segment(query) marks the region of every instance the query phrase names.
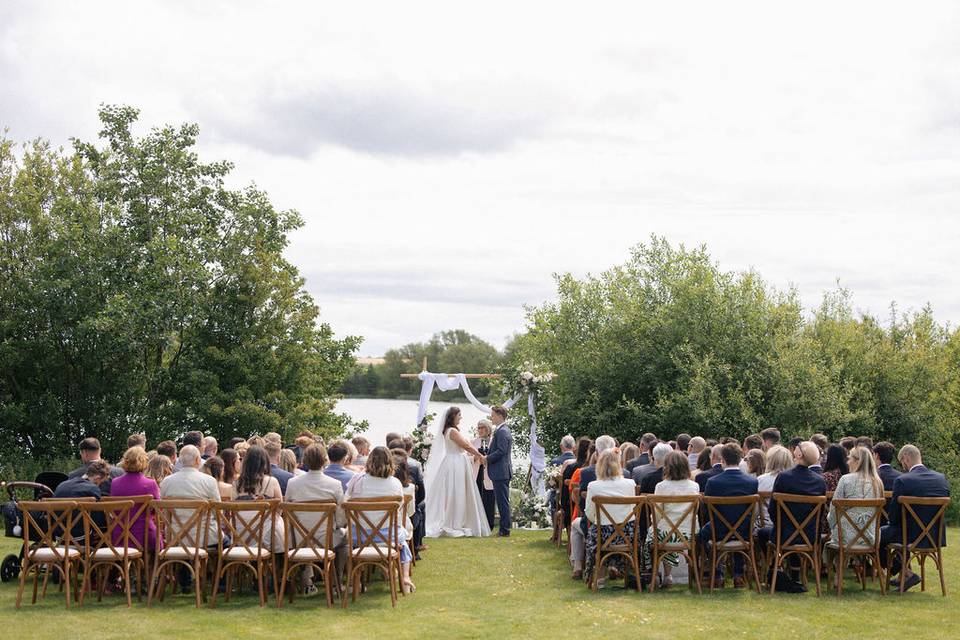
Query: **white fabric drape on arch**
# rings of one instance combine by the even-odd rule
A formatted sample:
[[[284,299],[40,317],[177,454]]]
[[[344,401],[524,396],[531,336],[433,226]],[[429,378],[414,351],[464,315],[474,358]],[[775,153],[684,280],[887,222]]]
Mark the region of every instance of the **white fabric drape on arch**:
[[[460,387],[469,403],[478,410],[487,414],[491,413],[491,407],[480,402],[471,391],[465,374],[461,373],[455,374],[435,373],[423,371],[418,376],[422,383],[416,423],[419,429],[426,415],[428,405],[434,386],[443,391],[450,391]],[[530,435],[531,485],[541,497],[545,494],[545,488],[542,476],[545,466],[545,449],[537,442],[536,428],[535,393],[529,393],[527,399],[528,413],[531,419]],[[515,405],[520,398],[519,394],[502,404],[508,409]],[[433,433],[434,441],[443,434]],[[442,430],[442,420],[438,426]]]

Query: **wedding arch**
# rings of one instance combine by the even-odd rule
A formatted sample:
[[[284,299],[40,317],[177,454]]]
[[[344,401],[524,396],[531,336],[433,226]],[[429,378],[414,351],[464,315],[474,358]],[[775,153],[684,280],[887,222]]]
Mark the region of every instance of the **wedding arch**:
[[[422,371],[417,374],[401,374],[401,378],[415,378],[421,381],[421,385],[416,423],[418,429],[423,429],[429,401],[435,387],[441,391],[450,391],[460,388],[469,403],[483,413],[489,414],[492,408],[478,400],[470,390],[468,379],[498,379],[502,377],[498,374],[435,373],[427,371],[427,362],[425,357]],[[530,484],[541,496],[545,493],[544,482],[542,477],[546,466],[545,449],[537,440],[536,403],[536,390],[526,391],[527,398],[527,410],[531,421],[529,437],[530,443]],[[515,405],[521,398],[523,393],[519,393],[501,405],[508,409]]]

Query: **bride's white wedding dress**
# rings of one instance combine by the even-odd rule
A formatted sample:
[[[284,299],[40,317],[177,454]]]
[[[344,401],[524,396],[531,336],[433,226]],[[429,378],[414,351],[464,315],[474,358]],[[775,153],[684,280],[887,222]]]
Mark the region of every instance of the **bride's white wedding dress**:
[[[436,437],[427,464],[426,499],[426,537],[457,537],[488,536],[490,531],[475,479],[470,455],[450,437],[452,428],[445,434]],[[441,447],[436,446],[440,440]]]

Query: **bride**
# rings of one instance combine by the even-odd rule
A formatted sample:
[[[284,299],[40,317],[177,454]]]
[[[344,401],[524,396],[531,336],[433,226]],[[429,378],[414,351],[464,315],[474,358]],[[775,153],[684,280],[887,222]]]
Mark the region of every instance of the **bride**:
[[[470,457],[482,459],[482,455],[458,429],[462,416],[459,408],[453,406],[447,410],[434,437],[425,470],[426,500],[426,536],[431,537],[465,537],[489,535],[490,531],[475,478]]]

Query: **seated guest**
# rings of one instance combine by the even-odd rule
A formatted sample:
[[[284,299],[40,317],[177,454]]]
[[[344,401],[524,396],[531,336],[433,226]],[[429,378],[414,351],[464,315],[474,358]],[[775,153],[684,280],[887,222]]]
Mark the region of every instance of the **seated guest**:
[[[357,456],[353,463],[357,467],[365,467],[367,456],[369,455],[371,444],[369,440],[361,436],[356,436],[351,441],[357,451]],[[401,438],[396,439],[402,442]]]
[[[894,444],[884,441],[878,443],[873,447],[873,451],[877,468],[877,472],[883,483],[884,491],[893,491],[894,480],[902,474],[891,466],[895,453]]]
[[[79,446],[80,457],[83,464],[79,467],[68,474],[68,479],[78,478],[86,474],[89,467],[92,463],[100,461],[101,449],[99,441],[95,438],[89,437],[82,440]],[[112,479],[120,476],[124,472],[120,468],[107,464],[108,472],[107,476],[102,481],[99,487],[101,495],[106,496],[111,495],[111,485]]]
[[[145,449],[146,445],[146,439],[145,434],[140,433],[136,434],[131,434],[127,439],[127,449],[129,449],[138,446]]]
[[[202,455],[202,459],[206,460],[217,455],[218,451],[218,442],[213,436],[207,436],[202,439],[202,445],[201,449]]]
[[[551,465],[560,466],[568,460],[571,460],[575,458],[574,447],[575,449],[576,444],[573,436],[568,434],[562,437],[560,444],[560,455],[559,455],[551,460]]]
[[[741,470],[754,477],[758,477],[765,472],[766,461],[764,452],[760,449],[753,449],[749,451],[741,462]]]
[[[280,461],[279,465],[281,469],[296,476],[304,474],[304,471],[298,468],[298,465],[295,453],[291,449],[285,448],[279,452]]]
[[[222,501],[234,500],[235,492],[233,485],[224,481],[225,462],[220,456],[214,456],[207,459],[203,467],[203,472],[212,477],[217,481],[220,496]]]
[[[269,458],[269,472],[278,482],[282,493],[285,492],[288,481],[292,478],[294,474],[283,469],[280,465],[280,459],[282,448],[281,443],[275,439],[265,440],[264,449]]]
[[[677,451],[686,454],[691,438],[690,434],[684,433],[679,433],[676,438],[676,446],[673,448]]]
[[[365,473],[356,477],[349,485],[345,499],[374,497],[403,496],[403,488],[401,482],[394,476],[395,468],[392,455],[386,447],[378,446],[373,449],[368,456]],[[403,593],[413,592],[415,586],[410,577],[410,564],[413,558],[407,543],[406,529],[399,527],[397,541],[400,553]],[[375,524],[383,517],[383,513],[369,512],[365,515]],[[389,532],[382,529],[379,533],[384,541]],[[354,539],[353,544],[358,545],[360,540]]]
[[[626,471],[627,464],[634,459],[639,456],[639,447],[632,443],[626,443],[620,446],[621,454],[621,467]]]
[[[877,474],[874,459],[870,450],[864,447],[856,447],[849,453],[849,473],[841,476],[835,488],[834,499],[876,499],[884,497],[882,482]],[[847,511],[847,515],[854,521],[859,528],[863,528],[875,513],[874,508],[856,507]],[[845,518],[842,523],[845,544],[864,544],[863,539]],[[835,509],[831,501],[827,519],[830,530],[832,543],[839,544],[838,523]],[[867,539],[871,545],[874,541],[874,527],[870,526],[867,532]],[[828,471],[823,475],[826,481]]]
[[[236,446],[240,443],[245,441],[244,437],[235,436],[228,441],[227,448],[235,450]]]
[[[252,446],[247,452],[242,464],[240,475],[237,480],[235,488],[235,500],[242,501],[283,500],[283,494],[279,480],[274,473],[274,469],[265,447]],[[265,524],[263,531],[263,537],[265,541],[270,541],[271,551],[275,553],[282,553],[284,544],[284,524],[282,519],[276,519],[272,527],[269,521]],[[268,447],[278,448],[277,441],[272,439],[265,442]]]
[[[765,472],[757,478],[758,484],[758,492],[772,493],[775,481],[780,472],[790,469],[793,465],[793,459],[788,449],[779,445],[775,445],[766,451],[766,459]],[[762,520],[760,527],[766,527],[771,525],[771,520],[769,514],[769,504],[767,500],[763,500],[761,504]]]
[[[221,481],[235,487],[236,480],[241,470],[241,463],[239,454],[233,448],[228,448],[223,451],[220,456],[224,464],[223,475]]]
[[[847,451],[840,445],[832,444],[827,448],[825,461],[823,467],[823,476],[825,483],[826,491],[834,491],[838,484],[840,477],[850,472],[847,463]]]
[[[656,435],[651,433],[644,433],[638,444],[640,451],[640,455],[627,464],[627,472],[632,475],[637,466],[651,465],[650,452],[656,444],[658,439]]]
[[[740,463],[740,470],[745,473],[749,473],[748,468],[747,469],[749,452],[755,450],[763,452],[763,441],[760,434],[751,434],[744,439],[742,449],[743,456]]]
[[[908,543],[916,539],[921,530],[911,517],[907,527],[907,541],[902,540],[902,510],[898,500],[901,496],[920,497],[950,497],[949,483],[943,474],[930,470],[923,465],[920,451],[916,446],[907,444],[901,448],[898,457],[901,468],[906,471],[894,480],[892,498],[888,507],[889,524],[881,528],[881,548],[880,553],[881,563],[887,563],[887,546],[893,542]],[[904,570],[905,589],[909,589],[921,582],[920,577],[912,572],[909,566],[902,568],[899,556],[895,555],[889,573],[894,577]],[[937,511],[936,506],[915,506],[915,513],[927,525]],[[899,588],[899,580],[892,577],[890,584]],[[945,546],[946,542],[944,530],[940,542]]]
[[[687,457],[677,451],[671,451],[665,457],[663,467],[663,480],[655,485],[654,494],[660,496],[694,496],[699,494],[699,487],[691,478]],[[670,520],[679,527],[685,540],[691,529],[696,513],[692,511],[681,519],[688,505],[680,503],[663,505],[663,511]],[[679,555],[672,553],[663,556],[663,579],[660,586],[666,587],[673,584],[671,570],[679,564]],[[652,560],[652,539],[654,531],[647,532],[643,549],[642,567],[644,571],[650,570],[653,575]],[[661,543],[665,541],[673,543],[685,541],[678,539],[676,533],[672,532],[668,523],[658,520],[658,529],[656,533]]]
[[[53,498],[93,498],[98,502],[102,496],[101,487],[110,474],[110,467],[107,462],[99,459],[91,461],[85,466],[85,470],[79,475],[75,475],[60,483],[54,493]],[[84,535],[82,518],[75,517],[75,523],[70,533],[75,540],[82,539]],[[105,520],[102,513],[96,513],[95,518],[99,527],[105,527]]]
[[[589,483],[596,479],[596,472],[595,467],[591,465],[579,470],[579,480],[580,498],[579,502],[580,512],[583,513],[586,503],[586,496]],[[608,435],[600,435],[595,442],[595,450],[598,457],[602,452],[616,448],[616,440],[612,437]],[[586,536],[586,522],[584,521],[581,526],[581,532]]]
[[[422,465],[420,461],[413,457],[413,448],[414,442],[411,435],[407,434],[402,437],[403,447],[407,454],[408,458],[408,464],[412,467],[417,468],[422,473]]]
[[[576,505],[572,503],[571,490],[574,475],[576,471],[582,467],[587,465],[589,458],[592,453],[593,444],[591,439],[586,437],[580,437],[577,442],[577,454],[575,460],[566,462],[561,474],[560,505],[564,513],[564,527],[571,526],[570,525],[575,516],[573,515]]]
[[[805,440],[799,437],[793,437],[788,442],[787,447],[790,452],[792,456],[795,455],[796,448]]]
[[[346,441],[339,439],[333,441],[327,450],[327,454],[329,462],[325,469],[325,474],[341,482],[343,489],[346,490],[350,481],[357,475],[351,470],[346,468],[345,463],[349,454],[349,450]]]
[[[126,451],[120,464],[125,473],[113,481],[111,489],[113,497],[119,497],[149,495],[156,499],[161,498],[158,483],[154,480],[144,475],[148,462],[146,453],[142,447],[137,446],[131,448]],[[156,549],[156,523],[154,518],[147,520],[147,514],[145,510],[132,524],[130,530],[133,537],[138,540],[140,544],[152,549]],[[120,544],[120,530],[115,530],[113,534],[114,544]],[[167,457],[159,456],[161,460],[169,464]]]
[[[819,496],[825,495],[825,482],[822,475],[811,470],[811,466],[819,461],[820,450],[813,442],[801,441],[794,450],[794,466],[779,473],[774,481],[773,492],[798,495]],[[766,549],[768,543],[772,541],[776,525],[780,516],[771,499],[768,506],[771,516],[771,525],[757,530],[756,535],[761,552]],[[798,522],[803,522],[814,506],[807,504],[788,504],[784,506],[789,509]],[[785,542],[797,531],[790,518],[784,518],[781,524],[781,541]],[[802,591],[806,589],[794,580],[786,581],[785,577],[778,577],[778,584],[785,590]],[[812,519],[806,529],[807,539],[813,539],[816,524]]]
[[[416,487],[412,482],[410,476],[410,468],[407,463],[406,454],[401,447],[390,450],[393,457],[395,470],[394,477],[400,481],[403,491],[405,499],[408,495],[411,499],[406,504],[405,508],[401,510],[400,516],[401,520],[401,524],[407,531],[407,540],[411,539],[413,535],[413,517],[416,505]]]
[[[344,529],[346,522],[343,512],[339,507],[344,499],[344,489],[339,481],[326,475],[323,470],[326,465],[326,457],[323,447],[312,443],[303,450],[302,463],[307,469],[305,474],[292,478],[289,482],[284,500],[290,502],[335,501],[338,506],[334,519],[333,546],[336,556],[336,564],[338,575],[342,574],[347,560],[347,552]],[[313,593],[317,590],[313,583],[313,571],[305,571],[302,577],[302,584],[309,593]],[[299,515],[300,520],[308,530],[318,522],[313,514],[304,513]],[[316,543],[322,545],[326,531],[321,529],[317,533]]]
[[[700,455],[706,447],[706,443],[705,439],[699,436],[694,436],[690,441],[687,448],[687,458],[689,467],[692,472],[697,468],[698,460]]]
[[[200,431],[193,430],[186,432],[183,436],[183,446],[194,446],[200,451],[202,447],[203,435]],[[174,472],[178,472],[182,467],[182,463],[177,459],[174,463]]]
[[[724,445],[712,446],[710,458],[711,468],[696,475],[695,480],[699,487],[701,492],[704,492],[706,485],[710,478],[720,474],[723,470],[721,452]]]
[[[173,464],[169,457],[165,455],[158,454],[149,459],[147,467],[144,474],[146,478],[151,479],[159,486],[165,478],[173,473]]]
[[[840,439],[839,445],[847,452],[851,451],[856,444],[856,438],[852,436],[845,436]]]
[[[654,448],[652,454],[655,469],[651,472],[645,475],[640,485],[640,492],[646,494],[653,494],[657,484],[663,480],[663,469],[667,456],[674,450],[666,443],[658,443]]]
[[[826,456],[826,451],[830,444],[830,440],[826,435],[817,433],[810,436],[810,441],[816,444],[821,453],[819,464],[822,466],[825,462]]]
[[[704,449],[698,455],[696,467],[691,474],[691,477],[694,481],[698,475],[703,472],[708,471],[712,468],[711,456],[712,450],[717,444],[712,445],[705,445]]]
[[[741,471],[739,467],[742,453],[740,447],[734,442],[719,447],[723,471],[706,481],[704,496],[735,497],[756,495],[758,490],[758,482],[756,478]],[[735,505],[719,505],[716,510],[732,525],[743,515],[743,507]],[[736,553],[733,558],[733,580],[735,588],[741,588],[746,584],[743,576],[744,564],[744,557]],[[711,525],[708,521],[700,530],[700,542],[705,548],[711,540]],[[752,534],[752,518],[748,517],[737,530],[744,539]],[[729,530],[718,518],[716,536],[718,540],[727,534]],[[716,567],[718,580],[722,583],[723,578],[720,567]]]
[[[762,430],[760,434],[762,441],[762,449],[766,451],[775,446],[779,446],[780,444],[781,435],[779,430],[773,427],[769,427]]]
[[[634,497],[636,484],[630,479],[624,477],[619,459],[619,453],[615,447],[609,447],[599,454],[594,469],[597,478],[589,482],[586,489],[584,518],[589,524],[587,529],[585,551],[585,579],[589,581],[593,570],[598,539],[597,525],[599,516],[597,508],[593,501],[593,497]],[[632,511],[632,505],[609,505],[604,508],[611,518],[619,524],[629,517]],[[607,537],[613,534],[614,528],[605,517],[603,525],[603,535]],[[635,524],[631,521],[625,528],[626,535],[632,539]],[[607,566],[613,566],[622,569],[623,565],[622,558],[614,558]],[[610,436],[602,436],[597,440],[602,444],[601,440]],[[620,541],[621,545],[627,541]]]
[[[868,436],[858,436],[855,441],[855,446],[861,446],[866,448],[871,451],[874,445],[872,437]]]
[[[172,465],[176,464],[177,458],[177,450],[175,442],[171,440],[166,440],[159,443],[156,448],[157,454],[168,458]]]
[[[282,446],[282,438],[280,434],[276,432],[267,432],[263,437],[264,445],[268,442],[274,442]]]

